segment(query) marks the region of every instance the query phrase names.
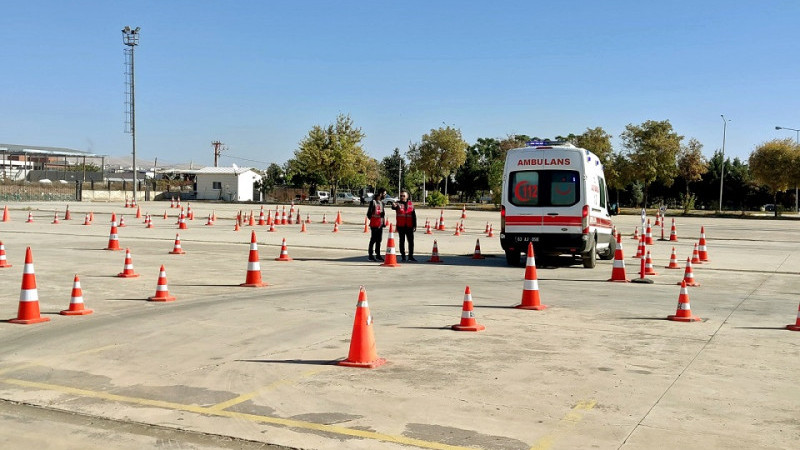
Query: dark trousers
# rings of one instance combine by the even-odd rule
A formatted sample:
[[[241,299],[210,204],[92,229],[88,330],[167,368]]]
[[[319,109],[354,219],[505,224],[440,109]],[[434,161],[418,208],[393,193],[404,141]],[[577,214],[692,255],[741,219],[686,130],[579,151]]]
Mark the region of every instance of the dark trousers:
[[[405,242],[408,238],[408,248],[409,250],[408,255],[413,257],[414,253],[414,235],[412,227],[398,227],[397,230],[399,236],[400,246],[400,252],[402,256],[406,256],[405,246]]]
[[[380,255],[380,248],[382,239],[382,235],[383,227],[370,227],[371,233],[371,237],[369,242],[368,253],[371,257],[373,254],[373,245],[374,247],[374,255]]]

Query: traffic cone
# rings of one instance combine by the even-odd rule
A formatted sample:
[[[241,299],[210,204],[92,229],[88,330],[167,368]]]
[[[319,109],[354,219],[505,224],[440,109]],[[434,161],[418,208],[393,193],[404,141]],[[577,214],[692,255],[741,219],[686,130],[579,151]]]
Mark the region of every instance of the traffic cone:
[[[217,221],[217,217],[215,211],[216,210],[212,210],[211,218],[212,222],[216,222]]]
[[[342,220],[341,212],[339,209],[337,212],[337,216],[335,220],[335,223],[340,225],[343,223]]]
[[[178,229],[188,229],[187,223],[186,222],[186,218],[184,214],[183,210],[180,211],[178,222]]]
[[[280,225],[288,225],[288,221],[286,213],[285,204],[282,208],[281,215],[281,221]]]
[[[377,356],[376,346],[372,326],[373,321],[369,309],[366,292],[363,286],[361,286],[357,303],[352,334],[349,351],[347,359],[338,362],[337,365],[349,367],[366,368],[376,368],[386,363],[386,360]]]
[[[334,222],[334,227],[332,231],[332,232],[337,233],[339,231],[338,227],[338,223]]]
[[[30,213],[29,211],[28,218],[26,221],[26,223],[33,223],[34,221],[34,219],[31,211]]]
[[[31,324],[45,322],[51,320],[47,317],[40,316],[38,293],[34,268],[31,248],[27,247],[21,287],[17,318],[8,320],[10,323],[23,324]]]
[[[194,221],[194,213],[192,209],[191,208],[190,204],[187,203],[187,210],[186,219]]]
[[[69,205],[67,205],[66,208],[63,221],[64,220],[71,220],[71,214],[69,209]]]
[[[92,314],[93,310],[84,307],[84,301],[80,281],[77,273],[74,278],[74,279],[70,303],[68,309],[60,311],[60,315],[85,315]]]
[[[175,197],[173,197],[175,196],[171,197],[170,202],[171,200],[170,207],[171,208],[175,208]]]
[[[307,231],[306,227],[306,223],[302,221],[300,221],[301,225],[301,229],[300,232],[302,233],[306,233]]]
[[[704,231],[704,227],[701,225],[701,235],[698,246],[699,258],[700,262],[708,262],[709,260],[707,249],[707,244]]]
[[[650,251],[647,251],[645,261],[645,275],[658,275],[654,268],[650,253]]]
[[[670,234],[669,241],[678,241],[678,236],[677,236],[675,220],[673,217],[672,221]]]
[[[433,230],[439,230],[439,219],[437,218],[434,223],[433,228]]]
[[[118,250],[122,250],[119,245],[118,236],[118,231],[117,226],[116,217],[115,213],[112,213],[112,218],[111,228],[110,232],[108,245],[106,250],[110,250],[114,251]]]
[[[132,208],[137,207],[137,203],[135,198],[136,197],[132,198],[130,207]]]
[[[797,319],[795,324],[790,324],[786,326],[787,329],[793,331],[800,331],[800,306],[798,306],[798,310]]]
[[[55,212],[54,213],[54,218],[52,222],[52,224],[58,224],[60,223],[58,217],[57,211]]]
[[[544,310],[548,306],[540,304],[540,297],[533,244],[529,242],[527,253],[526,265],[521,304],[514,308],[533,310]]]
[[[249,257],[248,262],[246,279],[245,283],[240,284],[240,286],[247,287],[263,287],[269,285],[262,281],[256,236],[255,231],[251,231],[251,239]]]
[[[661,235],[659,241],[667,241],[667,238],[665,238],[665,221],[663,221],[660,223]]]
[[[124,221],[124,217],[122,214],[120,217],[119,223],[119,227],[124,227],[126,226]]]
[[[283,238],[279,256],[280,257],[274,259],[277,261],[292,261],[293,259],[289,256],[285,238]]]
[[[462,208],[461,219],[466,219],[466,207],[465,204]]]
[[[10,217],[9,212],[7,205],[4,207],[2,222],[8,222],[10,221]]]
[[[301,223],[302,221],[299,209],[299,207],[296,214],[296,223]]]
[[[492,238],[490,237],[494,237],[493,230],[493,224],[490,224],[489,231],[487,237]]]
[[[238,219],[237,221],[235,221],[234,231],[240,231],[240,227]]]
[[[617,242],[615,252],[615,257],[613,262],[612,277],[606,281],[622,282],[630,282],[626,275],[625,264],[623,252],[622,241],[621,234],[617,234]]]
[[[365,219],[363,233],[368,233],[369,231],[368,223],[369,223],[368,219],[366,217]]]
[[[272,214],[271,210],[267,210],[266,219],[266,224],[264,225],[271,226],[273,223]]]
[[[125,201],[124,208],[129,208],[130,206],[129,200],[126,196]]]
[[[163,215],[163,219],[166,220],[167,220],[168,216],[166,210],[165,210]]]
[[[270,226],[268,230],[268,232],[274,232],[276,231],[275,226],[275,222],[273,222]]]
[[[640,238],[638,230],[638,227],[635,227],[635,230],[633,234],[632,239],[639,240]]]
[[[207,224],[206,222],[205,226],[213,226],[214,224],[212,220],[212,217],[210,213],[207,218]]]
[[[253,211],[251,210],[248,222],[248,226],[253,227],[251,226],[255,226],[255,220]]]
[[[267,224],[267,220],[266,222],[264,211],[262,206],[260,211],[258,223],[259,226],[263,226]]]
[[[466,286],[463,302],[461,320],[459,324],[453,325],[450,327],[456,331],[469,331],[476,332],[485,330],[485,326],[477,323],[473,309],[473,303],[471,293],[469,286]]]
[[[647,225],[645,235],[645,244],[648,245],[653,245],[654,243],[652,235],[652,229],[650,224],[650,220],[648,218]]]
[[[685,282],[687,286],[700,286],[700,283],[696,282],[693,275],[691,259],[687,257],[686,265],[685,268],[685,272],[683,280],[676,284],[680,284]]]
[[[125,249],[126,253],[124,263],[124,267],[123,272],[118,273],[117,277],[126,278],[132,278],[139,277],[139,274],[135,273],[132,261],[130,250],[127,248]]]
[[[323,217],[321,224],[322,222],[322,224],[326,224],[328,223],[326,218],[326,214],[324,212]]]
[[[677,255],[675,247],[672,247],[672,250],[668,266],[665,266],[666,269],[680,269],[680,267],[678,264],[677,259]]]
[[[176,237],[175,237],[173,250],[170,251],[169,254],[185,254],[185,251],[182,249],[181,244],[180,235],[176,233]]]
[[[91,225],[90,217],[88,213],[87,215],[86,213],[84,222],[83,224],[84,226],[88,226]]]
[[[146,228],[148,228],[149,229],[154,227],[152,220],[152,218],[150,214],[146,214]]]
[[[287,218],[287,224],[292,226],[293,222],[294,211],[294,207],[293,203],[290,207],[290,209]]]
[[[698,246],[697,242],[696,244],[695,242],[693,249],[691,262],[693,263],[691,264],[702,264],[702,263],[699,257]]]
[[[634,258],[639,259],[645,256],[646,247],[645,242],[645,235],[641,235],[640,237],[639,244],[637,247],[637,251]]]
[[[667,316],[667,319],[672,321],[687,322],[693,322],[700,321],[703,319],[692,315],[689,301],[688,288],[689,284],[684,281],[680,283],[681,287],[679,296],[677,309],[675,314]]]
[[[487,220],[484,232],[484,234],[488,234],[489,228],[489,223]]]
[[[481,253],[480,244],[479,239],[477,239],[472,259],[485,259],[485,258]]]
[[[455,231],[453,235],[454,236],[460,236],[461,234],[460,227],[457,223],[455,227]]]
[[[154,296],[148,297],[148,301],[161,302],[168,302],[175,301],[176,297],[169,295],[168,285],[167,278],[165,270],[164,265],[161,265],[158,278],[156,291]]]
[[[176,199],[176,208],[181,208],[180,196],[179,195]]]
[[[390,223],[389,228],[389,232],[385,255],[385,259],[381,266],[394,267],[400,266],[397,262],[394,233],[392,225]]]
[[[0,268],[6,268],[13,267],[12,265],[7,262],[7,258],[5,249],[4,245],[2,241],[0,241]]]
[[[434,240],[431,258],[427,261],[433,263],[440,263],[444,261],[439,257],[438,249],[438,245],[436,240]]]
[[[140,219],[138,218],[142,218],[142,215],[140,207],[137,204],[137,209],[136,213],[135,218]]]
[[[658,227],[659,226],[662,224],[660,211],[657,211],[656,214],[655,223],[654,221],[654,226]]]
[[[425,229],[425,234],[428,235],[433,234],[432,230],[431,229],[430,221],[427,219],[426,218]]]
[[[445,231],[444,219],[443,214],[443,210],[444,209],[440,210],[440,216],[438,228],[439,231]]]
[[[307,213],[306,222],[307,224],[311,224],[312,223],[310,217],[309,213],[308,215]]]

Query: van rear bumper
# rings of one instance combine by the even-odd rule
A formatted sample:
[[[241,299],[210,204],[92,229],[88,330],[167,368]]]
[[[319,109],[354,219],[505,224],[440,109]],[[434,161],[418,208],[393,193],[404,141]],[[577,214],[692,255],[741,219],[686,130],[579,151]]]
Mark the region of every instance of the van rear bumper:
[[[533,243],[534,251],[539,253],[580,254],[589,251],[591,248],[590,235],[578,234],[506,233],[500,233],[500,239],[501,245],[505,252],[514,251],[526,252],[529,241]]]

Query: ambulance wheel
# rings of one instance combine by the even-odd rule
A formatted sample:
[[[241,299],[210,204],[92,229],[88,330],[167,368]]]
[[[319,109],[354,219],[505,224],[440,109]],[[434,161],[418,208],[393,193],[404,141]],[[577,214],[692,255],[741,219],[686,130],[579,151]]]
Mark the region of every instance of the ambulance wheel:
[[[504,253],[506,254],[507,264],[510,266],[520,266],[521,251],[515,250],[508,250]]]
[[[584,268],[594,268],[596,265],[597,255],[596,244],[594,241],[591,246],[591,250],[588,252],[582,255],[582,259]]]
[[[604,260],[613,260],[614,258],[615,253],[616,249],[616,242],[612,237],[611,239],[608,248],[606,252],[599,255],[598,254],[599,259]]]

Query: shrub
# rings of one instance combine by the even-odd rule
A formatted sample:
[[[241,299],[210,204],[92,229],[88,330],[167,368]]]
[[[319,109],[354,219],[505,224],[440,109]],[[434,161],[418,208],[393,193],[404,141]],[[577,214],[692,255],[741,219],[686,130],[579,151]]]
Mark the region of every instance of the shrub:
[[[428,194],[427,202],[429,206],[435,207],[439,207],[447,205],[448,203],[447,199],[445,195],[437,191],[433,191]]]

